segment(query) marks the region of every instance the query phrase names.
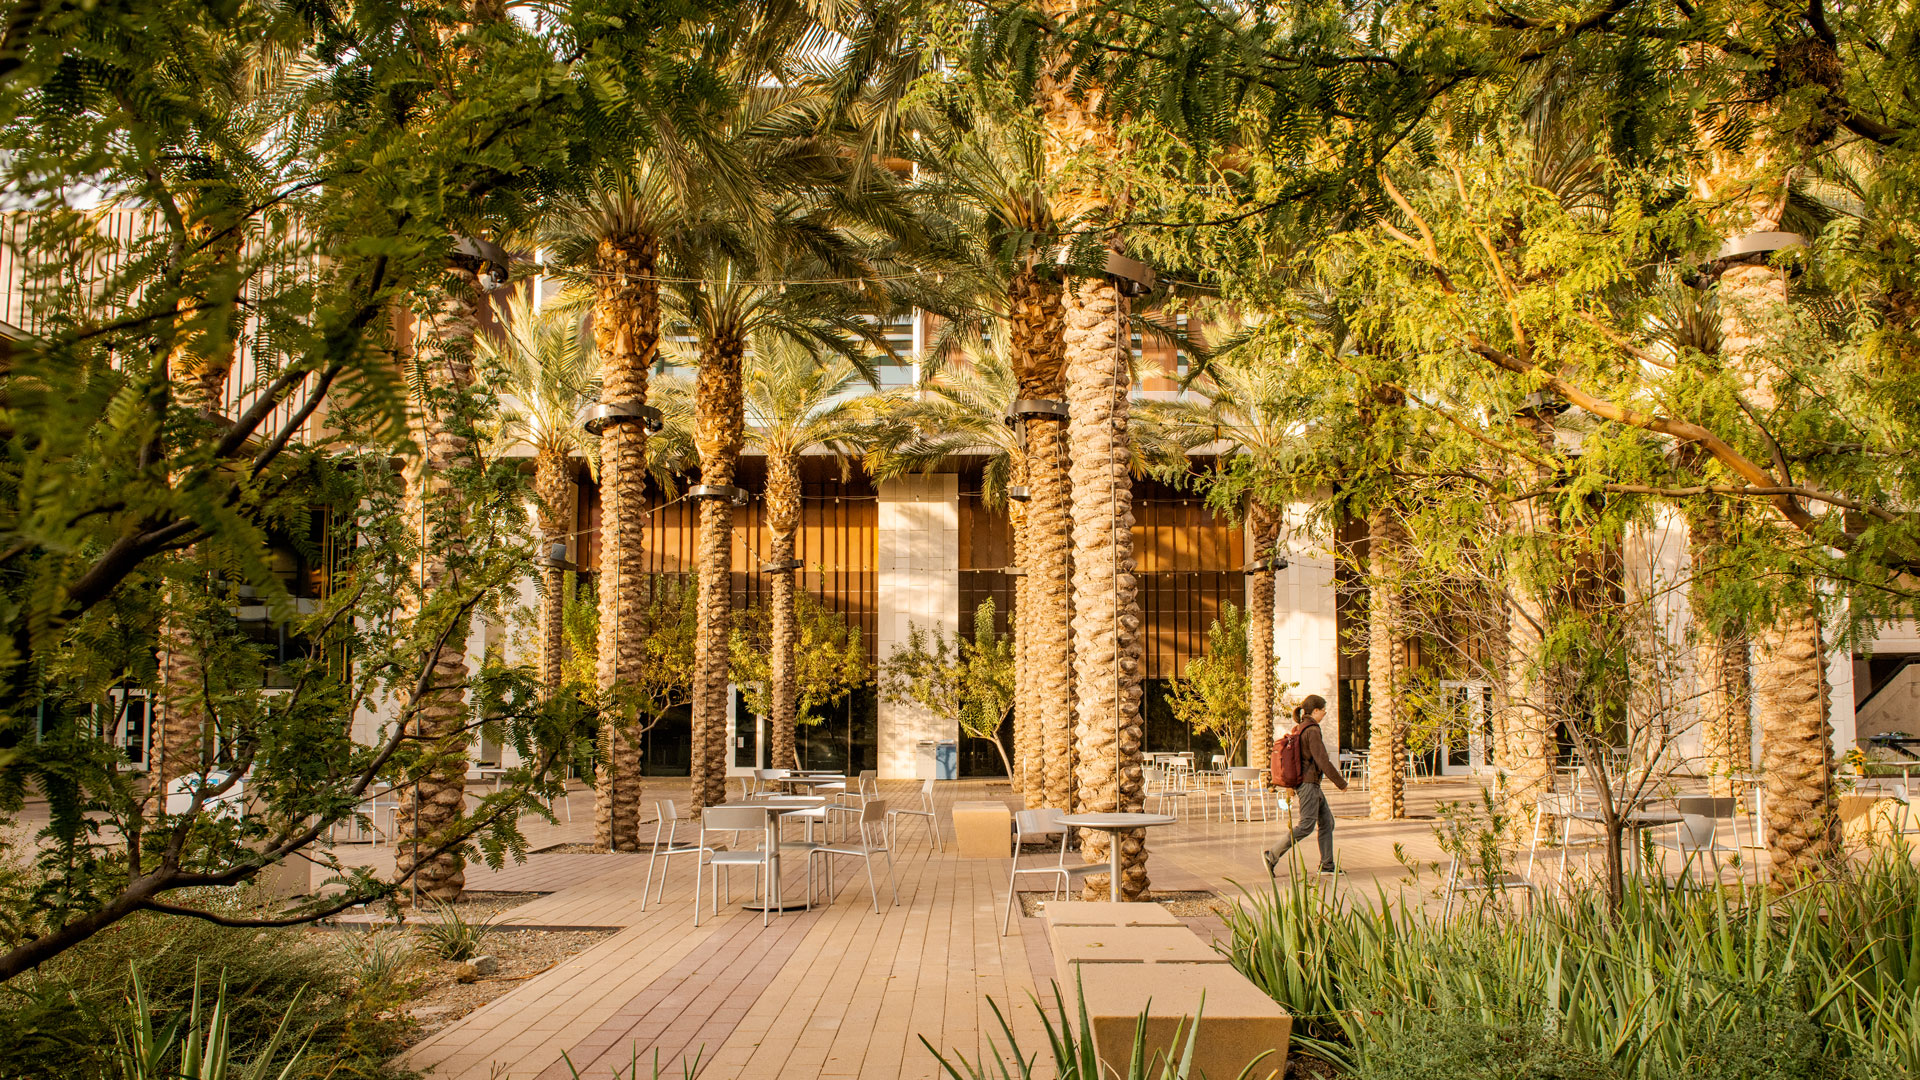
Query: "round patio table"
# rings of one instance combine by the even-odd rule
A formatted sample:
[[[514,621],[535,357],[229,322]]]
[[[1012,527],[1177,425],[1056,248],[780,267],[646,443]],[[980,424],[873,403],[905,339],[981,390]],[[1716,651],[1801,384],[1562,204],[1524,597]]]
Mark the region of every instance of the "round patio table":
[[[1087,828],[1109,833],[1111,901],[1119,903],[1121,899],[1120,872],[1120,858],[1117,832],[1173,824],[1178,820],[1170,815],[1130,812],[1114,813],[1088,813],[1059,816],[1054,820],[1069,827]]]
[[[848,778],[841,775],[820,774],[822,775],[790,775],[779,778],[778,782],[797,787],[806,787],[813,788],[837,786],[844,787]]]
[[[767,874],[769,887],[760,904],[749,903],[742,906],[745,910],[756,911],[770,910],[776,913],[808,909],[808,902],[793,904],[783,902],[781,895],[780,841],[778,819],[783,814],[820,808],[826,805],[826,799],[800,796],[775,796],[751,799],[724,805],[762,809],[766,815],[766,840],[770,866]]]

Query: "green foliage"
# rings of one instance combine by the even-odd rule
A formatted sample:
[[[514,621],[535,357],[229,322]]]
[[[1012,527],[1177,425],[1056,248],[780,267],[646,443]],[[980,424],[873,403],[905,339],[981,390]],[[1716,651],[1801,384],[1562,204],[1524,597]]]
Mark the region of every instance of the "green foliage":
[[[1062,1080],[1149,1080],[1203,1080],[1190,1072],[1198,1027],[1177,1031],[1170,1047],[1146,1046],[1146,1013],[1138,1019],[1125,1073],[1119,1074],[1102,1064],[1097,1052],[1092,1025],[1085,1006],[1084,994],[1076,983],[1077,1022],[1069,1018],[1060,984],[1054,983],[1054,1008],[1049,1012],[1036,997],[1032,1004],[1043,1020],[1048,1045],[1050,1069],[1037,1068],[1042,1058],[1024,1052],[1007,1018],[996,1002],[988,999],[1006,1044],[989,1034],[985,1053],[976,1061],[957,1053],[952,1062],[922,1036],[921,1040],[951,1080],[1031,1080],[1044,1074]],[[1282,1067],[1262,1056],[1243,1069],[1239,1077],[1222,1080],[1244,1080]]]
[[[1584,1076],[1674,1080],[1697,1076],[1905,1076],[1920,1062],[1910,1033],[1920,995],[1920,875],[1904,850],[1883,850],[1847,877],[1775,898],[1756,891],[1674,889],[1660,882],[1634,882],[1616,910],[1599,891],[1582,890],[1569,900],[1541,898],[1539,910],[1522,919],[1471,917],[1441,923],[1416,902],[1352,903],[1299,882],[1251,897],[1229,917],[1234,964],[1294,1014],[1296,1044],[1362,1076],[1438,1077],[1490,1046],[1540,1042],[1536,1052],[1482,1062],[1483,1076]]]
[[[825,712],[874,679],[859,629],[807,590],[796,588],[794,594],[798,639],[794,647],[793,673],[796,695],[796,725],[809,726],[825,720]],[[737,619],[730,638],[730,678],[742,691],[749,709],[762,717],[770,714],[769,668],[771,652],[771,611],[763,604],[756,604]]]
[[[482,942],[491,928],[490,923],[484,921],[476,923],[467,921],[454,904],[440,903],[433,907],[433,918],[422,923],[421,934],[437,955],[448,961],[467,961],[480,954]]]
[[[1168,701],[1175,719],[1193,731],[1211,734],[1219,741],[1229,761],[1241,760],[1250,722],[1250,683],[1247,668],[1247,615],[1243,610],[1228,602],[1222,605],[1221,616],[1209,626],[1207,652],[1188,662],[1186,675],[1171,682]]]
[[[395,1080],[411,1074],[388,1063],[403,1045],[408,1026],[403,1009],[406,985],[396,968],[375,973],[301,929],[226,929],[196,919],[140,914],[120,922],[39,968],[0,985],[0,1079],[37,1080],[55,1076],[89,1080],[118,1080],[124,1075],[115,1042],[146,1015],[158,1036],[178,1017],[183,1031],[206,1030],[204,1001],[200,1025],[187,1023],[196,995],[218,986],[225,1041],[236,1060],[257,1060],[291,1016],[281,1039],[282,1050],[306,1044],[300,1076]],[[234,917],[258,911],[242,897],[194,897],[202,907]],[[145,1008],[134,1014],[127,1009],[136,970]]]
[[[190,1011],[157,1030],[136,965],[131,971],[132,991],[128,1001],[128,1024],[116,1033],[121,1080],[225,1080],[230,1075],[236,1080],[289,1080],[302,1074],[305,1046],[295,1048],[282,1060],[281,1049],[301,1001],[297,993],[281,1023],[248,1065],[236,1062],[229,1029],[224,983],[217,992],[202,1029],[202,999],[200,973],[196,970]]]
[[[883,662],[880,691],[886,701],[920,706],[941,720],[955,724],[963,735],[992,742],[1011,776],[1013,769],[998,736],[1013,707],[1015,668],[1011,635],[997,633],[995,604],[990,598],[976,608],[973,636],[951,635],[916,624],[909,627],[909,635]]]

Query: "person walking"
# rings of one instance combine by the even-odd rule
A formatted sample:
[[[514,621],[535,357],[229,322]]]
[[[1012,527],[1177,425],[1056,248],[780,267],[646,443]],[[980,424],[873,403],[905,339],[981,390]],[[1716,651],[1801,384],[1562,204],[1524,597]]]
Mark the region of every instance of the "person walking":
[[[1310,695],[1293,711],[1294,729],[1276,742],[1272,757],[1272,779],[1278,785],[1296,789],[1298,817],[1296,826],[1272,848],[1263,853],[1270,876],[1275,874],[1279,861],[1293,845],[1317,830],[1321,873],[1336,872],[1333,844],[1334,817],[1322,791],[1322,782],[1328,778],[1343,792],[1348,786],[1328,757],[1320,732],[1320,724],[1326,713],[1326,700],[1318,695]]]

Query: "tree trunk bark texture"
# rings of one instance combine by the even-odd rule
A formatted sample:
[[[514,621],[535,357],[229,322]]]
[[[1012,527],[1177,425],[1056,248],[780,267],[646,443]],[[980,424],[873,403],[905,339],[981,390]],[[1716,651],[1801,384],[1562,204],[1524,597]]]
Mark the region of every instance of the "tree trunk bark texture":
[[[643,541],[648,432],[642,424],[630,421],[610,425],[600,440],[602,516],[598,593],[597,682],[604,694],[640,677],[644,661],[644,638],[638,630],[648,598]],[[602,366],[602,401],[644,403],[659,341],[659,297],[655,266],[659,247],[652,237],[630,236],[602,240],[596,251],[593,330]],[[595,779],[595,845],[598,850],[637,851],[640,847],[640,802],[642,795],[642,749],[637,716],[602,717],[601,752]]]
[[[1014,644],[1014,760],[1008,764],[1010,782],[1014,794],[1025,801],[1027,790],[1027,771],[1034,757],[1034,746],[1032,737],[1035,708],[1032,671],[1026,654],[1031,616],[1025,572],[1028,568],[1026,504],[1010,499],[1008,505],[1012,564],[1023,572],[1013,580],[1014,607],[1010,615],[1010,628]],[[1010,483],[1024,486],[1027,481],[1024,454],[1014,454],[1010,474]]]
[[[1276,571],[1270,566],[1253,574],[1249,584],[1247,610],[1249,713],[1247,764],[1251,767],[1264,767],[1270,759],[1270,752],[1275,736],[1275,662],[1274,647]],[[1281,512],[1256,499],[1250,502],[1249,515],[1253,560],[1271,559],[1276,549],[1281,527]]]
[[[1717,563],[1724,557],[1725,523],[1722,508],[1712,501],[1690,501],[1686,507],[1690,571],[1689,601],[1692,612],[1693,658],[1698,690],[1702,752],[1710,767],[1709,788],[1715,798],[1736,795],[1733,776],[1751,771],[1751,691],[1747,637],[1711,623],[1709,599],[1718,579]]]
[[[1110,281],[1081,278],[1069,290],[1065,341],[1068,364],[1073,543],[1073,642],[1077,763],[1075,812],[1131,812],[1142,808],[1141,611],[1132,539],[1128,393],[1130,384],[1124,302]],[[1107,863],[1109,837],[1120,844],[1121,892],[1128,901],[1143,897],[1149,886],[1143,830],[1117,834],[1082,830],[1082,853],[1089,862]],[[1093,877],[1087,883],[1088,899],[1107,897],[1110,885],[1103,877]]]
[[[1831,861],[1838,853],[1838,828],[1825,656],[1821,643],[1819,607],[1811,585],[1786,598],[1775,613],[1773,624],[1754,633],[1752,689],[1761,738],[1766,791],[1765,812],[1772,884],[1778,889],[1790,888]],[[1789,313],[1787,272],[1761,260],[1724,267],[1719,280],[1723,356],[1743,386],[1745,400],[1761,415],[1772,411],[1778,404],[1777,387],[1787,374],[1769,350]],[[1754,229],[1778,229],[1777,209],[1758,214]]]
[[[1505,758],[1500,764],[1509,780],[1502,799],[1510,833],[1524,837],[1531,832],[1540,798],[1551,790],[1558,751],[1559,723],[1567,718],[1564,681],[1545,653],[1547,630],[1552,619],[1546,591],[1564,570],[1547,550],[1557,525],[1538,499],[1515,502],[1504,525],[1517,544],[1510,556],[1505,583],[1505,609],[1501,621],[1506,629],[1503,685],[1499,689]],[[1542,408],[1515,418],[1543,454],[1550,455],[1555,438],[1556,419],[1551,411]],[[1526,481],[1541,485],[1551,478],[1545,466],[1532,465]]]
[[[1756,679],[1753,689],[1761,731],[1765,790],[1765,821],[1773,887],[1783,890],[1800,884],[1805,875],[1829,864],[1839,851],[1828,692],[1818,613],[1809,590],[1807,602],[1795,611],[1783,612],[1755,638]]]
[[[729,636],[731,631],[732,505],[724,500],[708,498],[700,502],[699,570],[691,767],[691,799],[696,809],[725,803],[726,789]],[[697,443],[701,464],[701,484],[731,486],[743,440],[743,340],[729,336],[702,343],[701,364],[696,383]]]
[[[1031,609],[1028,625],[1027,658],[1032,706],[1030,724],[1034,777],[1025,794],[1027,808],[1071,809],[1074,768],[1074,680],[1072,670],[1071,490],[1068,471],[1067,420],[1035,415],[1024,421],[1026,479],[1030,497],[1026,508],[1024,596]],[[1060,286],[1030,271],[1016,277],[1009,292],[1009,333],[1022,399],[1065,400],[1064,299]]]
[[[795,655],[799,634],[795,604],[795,570],[781,570],[769,575],[770,611],[769,703],[770,707],[770,767],[797,769]],[[798,457],[782,453],[769,457],[764,497],[766,517],[771,534],[771,559],[781,565],[794,558],[796,533],[801,511],[801,494]]]
[[[150,716],[149,731],[152,759],[149,764],[149,783],[162,797],[173,780],[201,769],[209,747],[199,647],[178,608],[171,589],[159,627],[159,703]],[[175,404],[184,412],[212,418],[220,413],[235,351],[233,318],[237,308],[230,304],[223,314],[227,322],[215,347],[207,347],[207,330],[183,329],[168,359],[169,388]],[[220,230],[214,221],[198,218],[188,230],[196,243],[205,245],[203,257],[209,267],[231,267],[241,257],[244,230]],[[184,296],[177,302],[183,320],[191,322],[204,296]],[[191,548],[179,557],[191,562]]]
[[[1400,585],[1406,539],[1399,517],[1389,508],[1378,508],[1368,518],[1368,607],[1369,737],[1368,768],[1369,815],[1372,820],[1394,820],[1406,817],[1405,793],[1407,749],[1406,724],[1402,709],[1401,686],[1406,664]]]
[[[540,505],[539,524],[543,540],[543,556],[556,544],[565,544],[570,533],[573,507],[573,484],[569,459],[565,451],[554,447],[541,448],[536,457],[535,486]],[[541,573],[541,601],[539,615],[540,650],[538,675],[541,684],[550,696],[561,684],[565,653],[565,639],[563,618],[565,571],[557,567],[545,567]]]
[[[464,890],[464,860],[459,852],[423,852],[464,816],[468,740],[465,733],[468,619],[463,618],[445,634],[444,643],[427,660],[432,675],[423,694],[402,700],[411,733],[423,739],[424,757],[403,788],[397,818],[396,871],[414,874],[404,897],[446,902],[457,900]],[[464,527],[436,505],[449,491],[446,475],[469,450],[469,441],[442,411],[443,402],[424,401],[414,427],[423,452],[411,468],[409,510],[421,529],[416,598],[422,609],[446,582],[450,559],[464,547]],[[472,340],[477,327],[477,306],[484,301],[474,269],[459,264],[448,269],[448,282],[420,329],[429,387],[437,392],[461,392],[472,385]],[[423,633],[437,636],[438,628],[428,628]]]

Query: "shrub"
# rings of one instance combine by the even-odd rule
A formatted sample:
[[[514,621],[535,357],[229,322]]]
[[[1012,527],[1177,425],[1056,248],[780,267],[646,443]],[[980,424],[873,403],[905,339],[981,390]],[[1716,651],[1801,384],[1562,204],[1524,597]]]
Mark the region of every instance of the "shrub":
[[[1418,905],[1381,899],[1376,908],[1323,897],[1304,881],[1256,897],[1228,917],[1237,967],[1294,1014],[1297,1046],[1362,1075],[1413,1077],[1419,1061],[1452,1054],[1434,1035],[1432,1015],[1448,1011],[1481,1031],[1461,1046],[1539,1032],[1573,1056],[1525,1066],[1559,1070],[1599,1062],[1624,1080],[1913,1075],[1920,1057],[1920,875],[1904,850],[1893,850],[1834,879],[1779,897],[1753,889],[1678,890],[1660,882],[1633,881],[1616,911],[1598,891],[1543,902],[1528,918],[1489,918],[1484,910],[1444,923]]]
[[[287,1036],[301,1042],[313,1036],[303,1064],[309,1075],[349,1080],[382,1080],[411,1075],[386,1063],[402,1047],[407,1024],[385,997],[359,985],[351,957],[322,947],[311,931],[225,928],[197,919],[141,913],[116,924],[39,969],[0,984],[0,1080],[45,1080],[50,1077],[89,1079],[118,1075],[114,1031],[124,1026],[132,990],[131,972],[137,967],[148,1007],[162,1023],[191,1011],[197,970],[204,986],[225,984],[224,1008],[232,1047],[244,1059],[265,1047],[298,998],[298,1029]],[[250,910],[245,896],[231,892],[207,902],[230,914]]]
[[[450,961],[466,961],[479,954],[481,944],[490,928],[487,922],[467,922],[453,904],[441,903],[435,907],[436,920],[422,924],[421,934],[440,957]]]

